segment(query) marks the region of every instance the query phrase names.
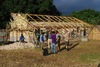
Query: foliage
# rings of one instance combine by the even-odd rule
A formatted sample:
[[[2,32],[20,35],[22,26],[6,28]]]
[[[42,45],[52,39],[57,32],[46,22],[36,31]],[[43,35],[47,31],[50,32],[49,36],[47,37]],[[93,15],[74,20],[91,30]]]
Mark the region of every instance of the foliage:
[[[99,24],[100,24],[100,12],[94,10],[88,9],[83,9],[85,10],[77,11],[72,13],[71,16],[73,16],[79,19],[89,23],[92,24],[96,25]]]
[[[0,22],[0,28],[5,28],[6,27],[6,23],[8,22],[10,18],[10,14],[11,12],[14,13],[19,13],[17,12],[22,13],[28,13],[43,14],[57,15],[61,15],[61,14],[56,8],[54,4],[53,6],[53,2],[52,4],[53,0],[1,0],[0,3],[0,19],[1,17]]]

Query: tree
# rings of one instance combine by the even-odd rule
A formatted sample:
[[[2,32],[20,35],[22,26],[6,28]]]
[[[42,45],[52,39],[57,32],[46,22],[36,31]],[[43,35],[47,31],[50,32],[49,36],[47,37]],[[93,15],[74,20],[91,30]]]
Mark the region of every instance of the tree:
[[[72,13],[71,16],[73,16],[79,19],[89,23],[92,24],[96,25],[99,24],[100,24],[100,12],[94,10],[88,9],[84,9],[86,10],[77,11]]]
[[[56,15],[61,15],[61,13],[56,9],[55,4],[54,6],[52,2],[54,1],[52,0],[41,0],[39,3],[39,8],[38,13],[43,14]]]
[[[5,20],[9,20],[10,13],[9,15],[9,13],[3,5],[3,2],[5,1],[1,0],[0,3],[0,29],[3,28],[7,27],[6,26],[6,22],[8,21]]]
[[[11,11],[13,13],[29,13],[42,14],[57,15],[61,15],[61,14],[56,8],[54,4],[53,6],[53,2],[52,4],[53,0],[0,0],[3,2],[0,2],[0,19],[1,17],[0,22],[0,28],[5,28],[7,23],[8,21],[9,23],[10,15]]]

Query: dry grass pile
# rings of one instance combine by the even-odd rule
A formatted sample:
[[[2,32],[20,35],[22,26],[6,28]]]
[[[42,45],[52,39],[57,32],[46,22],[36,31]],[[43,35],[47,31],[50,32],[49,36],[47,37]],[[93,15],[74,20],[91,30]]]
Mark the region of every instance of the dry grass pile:
[[[35,46],[31,43],[24,43],[16,42],[11,44],[5,45],[0,46],[0,50],[7,50],[18,49],[29,48],[33,48]]]

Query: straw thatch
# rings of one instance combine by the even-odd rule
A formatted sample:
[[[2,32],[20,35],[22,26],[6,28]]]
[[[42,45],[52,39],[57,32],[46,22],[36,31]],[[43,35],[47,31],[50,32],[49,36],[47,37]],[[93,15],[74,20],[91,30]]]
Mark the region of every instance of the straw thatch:
[[[95,27],[94,25],[90,32],[88,36],[89,39],[98,40],[100,40],[100,25],[96,25]]]

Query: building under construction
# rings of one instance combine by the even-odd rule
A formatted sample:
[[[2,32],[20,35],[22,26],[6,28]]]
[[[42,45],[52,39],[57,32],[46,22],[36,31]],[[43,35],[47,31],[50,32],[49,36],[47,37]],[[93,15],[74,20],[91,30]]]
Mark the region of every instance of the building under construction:
[[[78,33],[78,37],[83,37],[84,35],[84,29],[86,33],[85,36],[88,36],[89,32],[91,29],[92,25],[91,25],[80,20],[74,17],[60,16],[43,15],[31,14],[14,13],[13,13],[11,13],[12,18],[9,20],[11,20],[7,28],[7,30],[9,33],[9,35],[8,40],[13,41],[19,41],[19,38],[22,32],[25,38],[25,41],[30,42],[34,42],[35,38],[34,40],[35,36],[35,32],[38,30],[41,34],[41,31],[47,32],[45,31],[50,31],[54,30],[55,31],[59,31],[59,32],[63,37],[64,31],[65,33],[67,29],[69,32],[76,31]]]

